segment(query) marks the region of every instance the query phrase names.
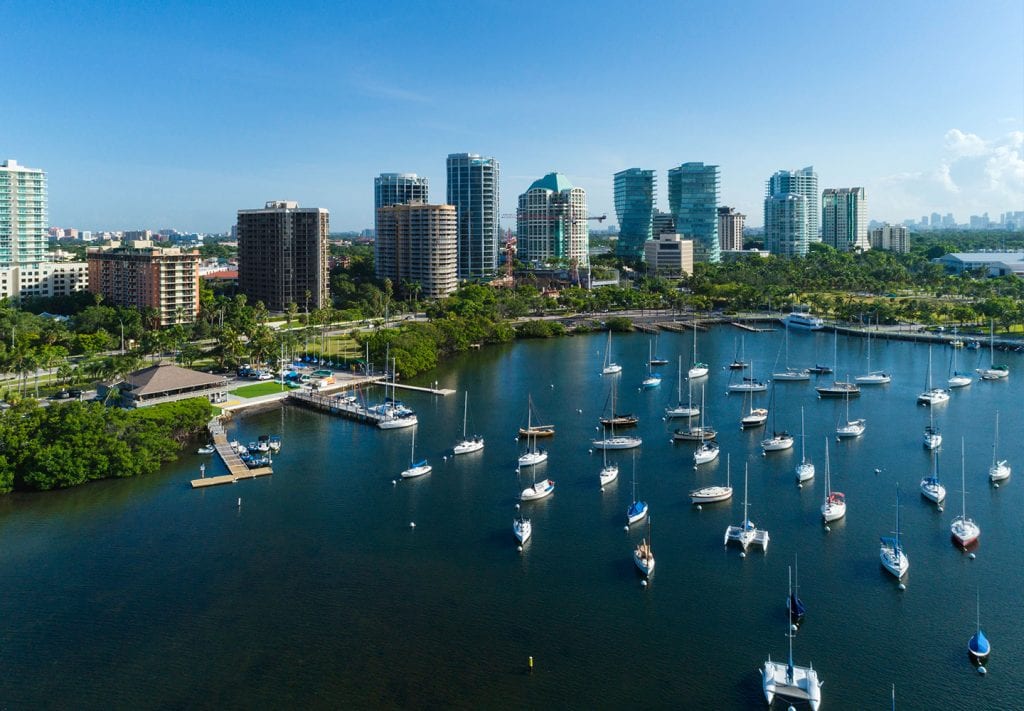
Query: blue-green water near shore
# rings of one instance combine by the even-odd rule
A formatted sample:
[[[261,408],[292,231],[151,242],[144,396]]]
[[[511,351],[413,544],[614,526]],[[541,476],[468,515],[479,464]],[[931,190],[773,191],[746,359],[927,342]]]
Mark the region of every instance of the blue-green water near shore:
[[[794,643],[797,663],[813,662],[824,680],[823,709],[889,709],[890,686],[895,682],[899,708],[1022,708],[1024,525],[1023,358],[1000,354],[1013,372],[1007,382],[976,382],[935,412],[945,437],[939,469],[950,495],[943,513],[919,497],[918,482],[931,465],[920,440],[929,412],[914,402],[925,381],[927,347],[909,342],[872,341],[872,366],[892,371],[894,383],[869,390],[850,404],[851,416],[868,418],[861,440],[835,443],[833,432],[844,402],[817,399],[811,383],[780,383],[776,389],[777,425],[798,434],[801,405],[806,409],[808,453],[819,469],[813,484],[798,490],[793,476],[800,449],[763,458],[758,447],[762,431],[740,432],[741,397],[725,395],[739,331],[721,327],[700,336],[701,356],[713,366],[707,382],[707,421],[721,432],[722,458],[694,473],[689,445],[673,442],[661,411],[675,393],[675,355],[689,355],[690,337],[664,333],[658,350],[671,359],[661,389],[640,392],[649,345],[645,335],[615,336],[615,357],[623,366],[620,410],[637,412],[644,443],[635,456],[640,495],[650,503],[657,570],[650,587],[642,588],[631,561],[632,546],[647,529],[622,530],[630,495],[631,453],[616,453],[621,479],[602,493],[597,485],[600,455],[587,453],[609,385],[599,374],[604,335],[522,343],[473,353],[421,378],[459,390],[458,397],[403,396],[419,413],[416,454],[430,458],[435,471],[420,480],[392,482],[409,462],[411,431],[387,432],[291,406],[242,416],[229,432],[244,442],[263,432],[281,432],[285,443],[272,477],[198,492],[187,487],[204,458],[189,455],[154,477],[97,483],[74,490],[0,498],[0,707],[175,707],[746,708],[764,706],[757,670],[768,654],[784,659],[787,567],[799,553],[800,593],[810,612]],[[526,507],[534,523],[533,540],[518,554],[511,530],[516,494],[516,428],[525,423],[528,392],[542,417],[558,427],[541,473],[558,481],[552,498]],[[911,566],[903,593],[878,564],[878,538],[893,529],[895,482],[903,487],[903,532]],[[751,518],[772,534],[767,555],[722,548],[724,527],[742,519],[742,471],[750,467]],[[949,523],[960,510],[960,437],[967,441],[967,509],[983,528],[974,561],[950,544]],[[833,487],[847,493],[849,514],[828,533],[821,524],[824,437],[831,438]],[[985,678],[976,674],[965,653],[981,588],[982,622],[994,649]],[[734,501],[697,510],[687,502],[691,487],[725,480],[725,455],[731,453]],[[795,334],[790,340],[791,363],[832,362],[831,334]],[[780,350],[782,331],[743,337],[757,376],[768,377]],[[488,437],[483,453],[443,460],[462,429],[462,391],[469,389],[471,429]],[[1013,479],[997,490],[987,483],[995,410],[1001,413],[1000,455],[1014,467]],[[839,374],[864,372],[865,340],[839,338]],[[935,380],[945,382],[950,350],[933,349]],[[987,363],[987,352],[960,352],[966,367]]]

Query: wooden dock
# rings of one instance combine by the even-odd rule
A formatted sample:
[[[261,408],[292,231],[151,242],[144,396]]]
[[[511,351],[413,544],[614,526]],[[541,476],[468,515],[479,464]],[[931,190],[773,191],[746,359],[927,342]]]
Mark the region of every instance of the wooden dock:
[[[249,468],[241,459],[228,442],[226,433],[219,419],[214,419],[208,425],[208,429],[213,439],[213,444],[218,454],[228,469],[228,474],[209,477],[203,476],[190,482],[193,489],[232,483],[245,479],[252,479],[273,474],[272,467]]]
[[[299,404],[309,408],[361,422],[377,425],[385,419],[384,415],[367,409],[357,402],[353,403],[343,402],[336,397],[318,394],[313,392],[293,391],[286,400],[294,404]]]
[[[456,390],[447,388],[433,388],[395,383],[391,385],[396,388],[429,393],[435,395],[446,396],[451,395],[456,393]]]
[[[775,328],[763,327],[758,327],[736,321],[734,321],[729,324],[735,327],[750,332],[759,333],[772,332],[776,330]]]

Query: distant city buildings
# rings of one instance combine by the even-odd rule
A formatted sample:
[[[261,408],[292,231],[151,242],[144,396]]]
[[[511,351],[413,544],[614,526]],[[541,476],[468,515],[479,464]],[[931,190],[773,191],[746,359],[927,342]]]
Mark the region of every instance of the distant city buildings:
[[[652,237],[652,227],[654,214],[656,178],[654,170],[630,168],[613,174],[614,205],[620,228],[616,248],[616,254],[621,257],[638,258],[645,255],[645,245]]]
[[[675,275],[687,275],[692,274],[694,261],[694,241],[687,239],[678,234],[665,234],[655,235],[655,236],[644,244],[644,258],[649,272],[656,274]]]
[[[787,256],[805,256],[811,242],[819,241],[818,178],[811,165],[799,170],[781,170],[772,175],[766,183],[764,213],[765,245],[772,253]]]
[[[238,211],[238,235],[239,291],[247,296],[250,304],[261,300],[270,311],[283,312],[292,302],[305,311],[329,306],[327,240],[329,232],[329,212],[322,208],[301,208],[295,201],[268,201],[263,209],[244,209]]]
[[[447,202],[456,208],[458,276],[460,280],[480,279],[493,275],[498,266],[500,247],[500,192],[499,187],[500,167],[497,159],[472,153],[454,153],[447,156]]]
[[[907,254],[910,250],[909,229],[903,225],[893,225],[885,223],[880,226],[870,230],[869,237],[869,242],[872,249],[882,249]]]
[[[719,262],[718,219],[719,167],[698,162],[689,162],[668,170],[668,189],[669,207],[675,222],[676,232],[694,240],[694,261]]]
[[[458,285],[457,266],[457,221],[456,208],[451,205],[414,204],[381,207],[377,212],[377,229],[376,244],[379,257],[375,265],[376,276],[381,279],[389,278],[400,293],[407,294],[414,288],[422,298],[441,298],[455,291]]]
[[[722,206],[717,209],[718,219],[718,231],[720,251],[737,251],[743,249],[743,233],[746,216],[734,208]]]
[[[870,249],[867,231],[867,217],[864,187],[852,188],[826,188],[822,195],[822,242],[840,251],[846,252],[855,251],[865,251]]]
[[[88,281],[89,291],[102,296],[105,304],[139,309],[152,308],[159,312],[159,326],[193,322],[199,311],[199,252],[195,250],[186,251],[176,247],[156,247],[150,240],[138,240],[123,244],[117,242],[109,247],[91,247],[87,249]]]
[[[589,229],[586,194],[582,188],[574,187],[563,174],[552,172],[534,182],[518,199],[517,224],[517,255],[521,261],[538,263],[553,259],[563,259],[583,267],[589,263]]]

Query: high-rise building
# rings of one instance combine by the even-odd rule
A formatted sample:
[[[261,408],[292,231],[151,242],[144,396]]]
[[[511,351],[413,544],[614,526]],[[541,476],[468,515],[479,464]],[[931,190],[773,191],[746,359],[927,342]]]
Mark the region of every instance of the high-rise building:
[[[792,193],[804,196],[806,204],[807,236],[808,242],[820,242],[820,221],[818,182],[818,177],[811,165],[799,170],[784,170],[776,172],[767,182],[766,191],[766,196],[787,194]]]
[[[484,278],[494,273],[498,265],[501,232],[500,221],[499,163],[495,158],[469,153],[448,154],[447,163],[447,203],[456,207],[458,240],[458,278],[463,280]]]
[[[807,205],[806,196],[794,193],[768,194],[764,200],[765,246],[772,254],[784,256],[805,256],[809,248]]]
[[[865,192],[863,186],[853,188],[828,188],[823,191],[822,200],[822,242],[844,252],[859,250],[864,251],[871,248],[868,240]]]
[[[678,276],[692,274],[694,258],[694,240],[683,239],[681,235],[664,233],[655,236],[644,244],[644,257],[649,273]]]
[[[872,249],[890,250],[895,252],[906,253],[910,251],[909,232],[906,225],[891,225],[886,223],[871,230],[869,236],[870,245]]]
[[[674,219],[676,232],[694,240],[694,260],[700,262],[718,262],[720,257],[717,208],[719,187],[719,166],[690,161],[668,171],[668,189],[669,207]]]
[[[150,240],[138,240],[122,244],[117,242],[109,247],[89,247],[87,252],[89,292],[103,296],[105,304],[124,307],[155,308],[159,314],[161,326],[193,322],[199,311],[199,266],[200,258],[198,250],[185,251],[180,248],[156,248]]]
[[[48,217],[47,212],[47,177],[44,171],[19,165],[16,160],[5,160],[0,166],[0,268],[34,265],[46,261]]]
[[[407,294],[411,288],[417,288],[419,296],[427,298],[441,298],[455,291],[458,285],[457,268],[457,226],[456,207],[449,205],[414,204],[381,207],[377,212],[378,231],[376,237],[380,257],[375,264],[376,276],[381,279],[389,278],[400,293]]]
[[[676,234],[675,221],[671,213],[664,212],[656,209],[653,216],[652,223],[652,232],[654,236],[665,234]]]
[[[238,211],[238,235],[239,291],[247,296],[251,304],[261,300],[270,311],[284,312],[292,302],[305,311],[329,305],[328,282],[327,239],[329,232],[329,212],[322,208],[301,208],[295,201],[268,201],[263,209],[244,209]]]
[[[652,236],[656,182],[655,171],[637,168],[631,168],[614,174],[614,204],[619,224],[619,234],[616,247],[616,254],[621,257],[639,258],[645,254],[644,245]]]
[[[743,249],[743,233],[746,216],[734,208],[723,206],[718,208],[718,228],[720,251],[738,251]]]
[[[937,212],[933,212],[930,216],[930,226],[934,229],[941,227],[942,220],[942,216]]]
[[[550,259],[564,259],[582,266],[589,264],[589,224],[587,218],[586,191],[572,185],[564,175],[553,172],[535,181],[518,199],[517,226],[517,255],[520,260],[528,262],[540,262]]]
[[[428,182],[426,177],[421,177],[414,173],[383,173],[374,179],[374,207],[375,211],[383,207],[400,204],[406,204],[414,202],[424,203],[428,202]]]

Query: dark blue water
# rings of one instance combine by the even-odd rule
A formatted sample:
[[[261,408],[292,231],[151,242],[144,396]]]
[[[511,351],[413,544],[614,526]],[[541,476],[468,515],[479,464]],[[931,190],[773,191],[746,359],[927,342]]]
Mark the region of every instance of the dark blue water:
[[[602,493],[596,481],[601,457],[587,453],[609,386],[600,373],[603,334],[481,350],[422,377],[460,391],[456,397],[404,396],[420,413],[416,452],[435,464],[431,476],[391,485],[410,458],[410,431],[389,432],[291,407],[244,416],[230,427],[243,442],[263,432],[280,432],[286,441],[273,477],[202,491],[187,488],[203,458],[189,455],[154,478],[96,483],[76,490],[0,498],[0,666],[0,699],[11,708],[42,707],[614,707],[746,708],[763,706],[758,669],[767,655],[784,658],[787,567],[799,553],[801,595],[810,612],[795,641],[797,663],[813,662],[824,681],[823,708],[888,708],[891,683],[901,708],[1021,708],[1022,523],[1024,458],[1020,402],[1024,360],[1008,354],[1010,381],[977,382],[935,412],[945,438],[939,470],[949,492],[943,513],[919,497],[918,482],[931,465],[920,439],[929,412],[914,402],[926,380],[927,348],[921,344],[873,340],[872,367],[891,370],[894,380],[851,402],[851,417],[867,417],[867,433],[860,440],[836,443],[833,434],[845,403],[817,399],[811,383],[779,383],[775,397],[777,427],[799,433],[801,405],[806,411],[808,452],[819,472],[812,485],[797,489],[794,474],[800,448],[763,458],[758,445],[764,431],[740,432],[741,397],[725,395],[739,331],[725,328],[701,335],[701,357],[713,365],[707,388],[707,423],[719,429],[722,458],[694,473],[690,445],[672,442],[661,410],[675,395],[675,355],[689,356],[690,337],[665,333],[659,350],[671,359],[661,389],[640,392],[649,339],[639,334],[615,338],[615,359],[624,365],[619,409],[641,416],[636,464],[640,495],[650,503],[657,568],[652,584],[643,589],[631,561],[632,546],[647,529],[622,530],[630,498],[631,452],[616,453],[621,479]],[[538,471],[558,481],[554,497],[527,507],[535,532],[524,553],[518,554],[511,530],[516,494],[516,428],[524,423],[529,392],[544,420],[557,425],[549,462]],[[903,534],[911,565],[904,592],[878,564],[878,538],[893,529],[895,482],[903,485]],[[751,518],[772,534],[768,555],[722,548],[725,526],[741,521],[743,465],[749,465]],[[950,544],[949,522],[960,510],[960,437],[967,443],[967,510],[983,527],[975,561]],[[831,438],[833,487],[847,493],[849,515],[826,532],[821,523],[824,438]],[[980,588],[983,625],[994,647],[987,677],[979,677],[965,656]],[[689,489],[725,479],[725,454],[732,455],[734,501],[697,511],[687,502]],[[832,362],[831,334],[795,334],[790,340],[790,363]],[[470,390],[470,428],[488,437],[484,453],[442,459],[461,432],[462,391]],[[763,378],[773,370],[783,334],[746,334],[745,351]],[[997,490],[987,483],[995,410],[1001,410],[1000,457],[1009,458],[1015,477]],[[865,340],[839,338],[839,374],[865,372]],[[934,349],[935,380],[945,382],[950,352]],[[987,353],[963,352],[964,367],[987,361]]]

